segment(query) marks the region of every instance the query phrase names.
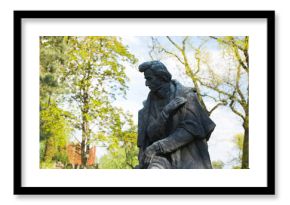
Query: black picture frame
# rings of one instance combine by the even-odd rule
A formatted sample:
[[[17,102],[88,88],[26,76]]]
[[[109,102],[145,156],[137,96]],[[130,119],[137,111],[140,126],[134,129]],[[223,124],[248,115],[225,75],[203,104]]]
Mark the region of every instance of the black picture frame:
[[[74,195],[78,194],[85,195],[121,195],[125,194],[136,195],[231,195],[271,195],[275,194],[275,11],[14,11],[14,195],[46,195],[50,194],[57,195]],[[25,72],[22,68],[22,55],[21,51],[22,47],[22,19],[32,19],[34,18],[41,19],[54,18],[78,18],[82,19],[93,18],[133,18],[137,19],[156,18],[194,18],[217,19],[267,19],[267,81],[268,83],[267,90],[267,187],[24,187],[22,184],[22,130],[22,96],[24,95],[22,91],[22,73]]]

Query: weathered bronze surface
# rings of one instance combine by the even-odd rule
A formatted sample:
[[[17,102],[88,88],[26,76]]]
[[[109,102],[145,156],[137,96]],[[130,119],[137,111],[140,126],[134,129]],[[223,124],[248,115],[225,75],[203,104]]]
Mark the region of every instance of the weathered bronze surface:
[[[215,127],[215,123],[210,119],[207,113],[200,105],[196,94],[194,88],[185,87],[177,81],[173,80],[165,65],[159,61],[150,61],[139,64],[139,71],[143,73],[146,80],[145,85],[149,87],[150,91],[142,109],[138,112],[138,129],[139,165],[135,168],[148,169],[212,169],[207,143],[211,134]]]

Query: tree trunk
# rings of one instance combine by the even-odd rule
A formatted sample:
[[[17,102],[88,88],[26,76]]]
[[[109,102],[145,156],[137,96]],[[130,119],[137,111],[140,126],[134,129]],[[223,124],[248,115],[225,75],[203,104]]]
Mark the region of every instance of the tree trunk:
[[[89,105],[88,98],[88,94],[86,90],[84,90],[83,99],[82,116],[82,133],[81,150],[81,162],[82,168],[85,168],[87,164],[88,157],[87,156],[88,141],[89,133],[89,125],[88,114],[89,110],[88,109]]]
[[[241,168],[244,169],[248,169],[249,167],[249,129],[248,125],[249,121],[248,123],[249,117],[247,112],[245,118],[243,125],[244,129],[244,136],[243,149],[242,160],[242,164]]]
[[[83,116],[82,129],[82,133],[81,150],[81,159],[82,167],[85,167],[87,163],[87,154],[86,150],[87,146],[87,140],[88,128],[87,130],[88,126],[88,123],[85,116]]]

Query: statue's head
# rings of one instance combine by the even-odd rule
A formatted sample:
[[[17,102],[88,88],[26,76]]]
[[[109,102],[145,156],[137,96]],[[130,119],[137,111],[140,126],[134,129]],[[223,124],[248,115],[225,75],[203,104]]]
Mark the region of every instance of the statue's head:
[[[149,62],[145,62],[139,65],[139,68],[138,68],[140,72],[144,72],[144,76],[146,80],[146,81],[145,85],[149,87],[150,90],[154,92],[158,90],[162,87],[163,84],[170,82],[172,77],[170,73],[168,71],[165,65],[159,61],[147,61]]]

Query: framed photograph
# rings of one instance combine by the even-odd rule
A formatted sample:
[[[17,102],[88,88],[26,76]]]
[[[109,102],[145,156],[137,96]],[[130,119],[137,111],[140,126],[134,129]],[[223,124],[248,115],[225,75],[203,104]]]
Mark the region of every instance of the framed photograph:
[[[275,11],[14,11],[14,195],[39,194],[83,194],[106,195],[110,194],[151,195],[209,195],[222,194],[275,195]]]

